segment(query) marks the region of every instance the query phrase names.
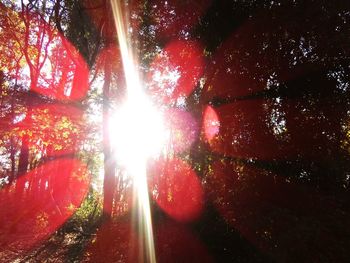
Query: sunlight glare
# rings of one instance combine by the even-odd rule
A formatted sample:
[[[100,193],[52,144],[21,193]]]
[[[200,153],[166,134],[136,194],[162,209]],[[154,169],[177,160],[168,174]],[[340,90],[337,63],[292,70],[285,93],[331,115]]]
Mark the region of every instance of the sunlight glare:
[[[115,112],[110,121],[110,125],[109,129],[112,146],[115,151],[115,156],[120,165],[125,166],[132,174],[141,160],[141,162],[152,157],[156,157],[160,152],[166,140],[166,132],[163,123],[163,117],[159,111],[151,103],[144,94],[140,92],[137,97],[135,96],[131,98]]]
[[[146,169],[147,158],[158,151],[163,143],[163,132],[161,116],[148,100],[142,91],[142,87],[136,67],[133,52],[132,42],[127,33],[127,24],[128,14],[122,11],[127,11],[127,8],[123,9],[122,1],[115,0],[111,0],[111,4],[115,25],[117,30],[118,40],[123,66],[126,83],[127,93],[127,100],[115,114],[111,123],[110,129],[113,147],[117,160],[126,167],[134,182],[135,201],[138,209],[136,215],[135,213],[139,229],[140,243],[139,241],[140,249],[139,261],[156,262],[151,212],[150,208]]]

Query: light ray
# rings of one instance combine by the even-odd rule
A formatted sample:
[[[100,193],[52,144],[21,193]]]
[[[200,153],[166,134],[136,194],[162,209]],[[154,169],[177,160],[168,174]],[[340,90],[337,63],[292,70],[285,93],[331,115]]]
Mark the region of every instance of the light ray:
[[[131,148],[131,150],[135,150],[135,154],[133,157],[133,164],[126,166],[128,167],[134,182],[134,191],[136,194],[136,199],[138,210],[137,218],[138,222],[138,228],[140,232],[140,246],[141,260],[148,262],[156,262],[152,224],[146,173],[146,169],[147,153],[141,150],[139,154],[137,150]],[[127,94],[127,108],[132,109],[138,109],[138,112],[142,112],[140,101],[143,102],[145,97],[142,90],[139,75],[136,66],[130,39],[127,35],[127,16],[126,12],[123,13],[122,1],[116,0],[111,0],[111,3],[115,25],[117,30],[118,39],[122,60],[126,82]],[[134,123],[139,121],[136,115],[136,118],[126,123]],[[130,125],[129,129],[135,129],[134,125]],[[132,115],[128,117],[133,117]]]

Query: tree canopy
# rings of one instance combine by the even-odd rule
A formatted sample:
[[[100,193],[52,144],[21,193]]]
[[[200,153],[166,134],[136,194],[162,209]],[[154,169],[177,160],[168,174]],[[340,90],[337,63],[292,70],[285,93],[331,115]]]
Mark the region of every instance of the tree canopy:
[[[142,262],[146,261],[171,262],[345,262],[349,260],[350,231],[347,226],[350,216],[350,105],[349,62],[350,4],[345,1],[261,1],[247,0],[223,1],[129,0],[125,1],[83,0],[7,1],[0,2],[0,262]],[[137,92],[145,97],[135,99],[133,104],[127,104]],[[149,154],[158,142],[162,147],[156,154]],[[125,104],[130,113],[118,118]],[[147,113],[160,114],[158,119],[147,119]],[[165,134],[155,133],[157,125]],[[127,163],[120,156],[128,156]],[[149,253],[154,249],[154,259]]]

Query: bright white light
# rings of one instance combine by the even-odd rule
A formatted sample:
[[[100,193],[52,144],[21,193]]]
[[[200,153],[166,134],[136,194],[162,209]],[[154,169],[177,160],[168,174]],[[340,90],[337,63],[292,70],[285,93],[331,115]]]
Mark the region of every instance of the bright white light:
[[[110,138],[116,158],[120,165],[122,165],[133,172],[132,170],[139,169],[136,167],[141,161],[142,165],[148,158],[157,156],[160,152],[166,140],[166,134],[164,127],[162,114],[151,103],[143,93],[139,93],[137,96],[133,96],[128,99],[126,103],[119,108],[112,117],[110,121]]]
[[[130,39],[127,38],[127,29],[125,21],[127,16],[123,16],[123,8],[121,4],[122,1],[112,0],[111,4],[118,37],[118,41],[120,49],[128,94],[128,99],[125,105],[118,110],[111,122],[110,130],[111,134],[111,142],[114,148],[115,154],[120,163],[125,165],[134,180],[134,190],[136,194],[136,202],[138,209],[138,224],[140,231],[140,252],[139,259],[151,263],[156,262],[154,243],[152,222],[147,183],[146,164],[147,158],[153,155],[161,149],[165,135],[163,127],[162,117],[146,98],[142,91],[136,68],[133,63],[134,59]]]

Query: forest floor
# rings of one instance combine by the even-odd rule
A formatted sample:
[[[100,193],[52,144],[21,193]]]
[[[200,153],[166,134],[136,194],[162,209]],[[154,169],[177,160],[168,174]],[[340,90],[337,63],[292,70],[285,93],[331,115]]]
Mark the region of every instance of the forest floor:
[[[57,232],[48,239],[33,249],[28,253],[24,256],[19,257],[13,262],[19,263],[30,262],[65,262],[69,263],[78,262],[83,262],[85,249],[91,242],[96,234],[92,233],[84,233],[80,231],[75,231],[73,232],[61,233]]]
[[[45,263],[52,262],[62,262],[73,263],[80,262],[84,261],[86,248],[94,239],[96,235],[96,226],[91,226],[89,230],[84,230],[80,227],[81,228],[73,228],[68,230],[59,230],[47,239],[39,244],[35,247],[29,252],[25,253],[25,255],[17,257],[13,262],[16,263],[32,263],[41,262]]]
[[[38,244],[29,251],[18,252],[17,255],[10,254],[6,257],[0,257],[0,262],[27,263],[34,263],[38,262],[42,263],[61,262],[67,263],[88,262],[134,262],[132,257],[131,260],[129,256],[130,247],[135,247],[135,240],[131,234],[130,222],[131,218],[127,216],[117,220],[113,220],[102,223],[102,220],[95,220],[86,224],[81,225],[76,222],[69,221],[52,235]]]

